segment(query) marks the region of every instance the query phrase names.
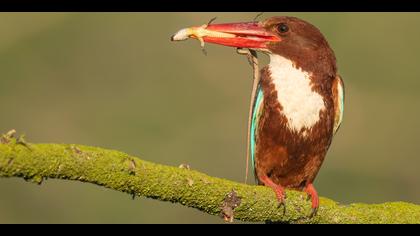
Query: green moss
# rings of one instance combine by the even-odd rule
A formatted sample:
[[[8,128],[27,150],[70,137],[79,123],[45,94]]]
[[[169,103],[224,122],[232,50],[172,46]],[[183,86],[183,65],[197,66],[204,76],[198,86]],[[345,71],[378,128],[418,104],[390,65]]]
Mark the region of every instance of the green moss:
[[[21,177],[26,180],[40,184],[47,178],[65,179],[92,183],[136,196],[142,196],[159,200],[179,203],[213,215],[221,215],[221,206],[227,194],[234,190],[241,200],[239,205],[234,210],[234,218],[245,221],[264,222],[268,221],[287,223],[420,223],[420,206],[408,203],[400,202],[377,204],[359,204],[341,205],[327,198],[321,198],[319,211],[317,216],[309,219],[310,205],[303,193],[294,191],[287,191],[287,212],[283,215],[283,208],[279,208],[274,192],[267,187],[247,185],[209,176],[194,170],[168,166],[151,163],[118,151],[80,145],[58,144],[29,144],[30,148],[12,137],[7,137],[7,142],[3,140],[0,144],[0,177]]]

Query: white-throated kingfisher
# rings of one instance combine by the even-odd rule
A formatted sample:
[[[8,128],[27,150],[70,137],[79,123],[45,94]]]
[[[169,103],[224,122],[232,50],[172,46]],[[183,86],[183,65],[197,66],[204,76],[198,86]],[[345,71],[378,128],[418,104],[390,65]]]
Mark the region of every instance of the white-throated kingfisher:
[[[205,42],[213,43],[238,48],[246,48],[267,54],[270,58],[270,63],[260,71],[260,78],[253,101],[252,113],[250,128],[249,150],[257,183],[273,188],[280,203],[284,204],[285,198],[285,187],[306,192],[312,201],[312,211],[311,216],[315,214],[319,206],[319,197],[313,185],[314,180],[323,162],[333,137],[342,123],[344,104],[344,86],[343,81],[337,72],[336,59],[333,51],[320,31],[310,23],[294,17],[281,17],[270,18],[260,22],[213,24],[183,29],[173,36],[171,40],[183,40],[187,38],[196,38],[200,40],[203,46]]]

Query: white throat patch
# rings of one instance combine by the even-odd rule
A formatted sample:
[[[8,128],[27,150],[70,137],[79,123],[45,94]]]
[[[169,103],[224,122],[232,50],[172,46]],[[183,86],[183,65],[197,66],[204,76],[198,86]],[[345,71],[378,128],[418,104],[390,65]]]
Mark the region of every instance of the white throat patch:
[[[288,125],[290,129],[299,132],[303,127],[308,129],[315,125],[320,119],[319,115],[320,111],[324,110],[325,106],[323,98],[319,93],[312,91],[311,86],[310,74],[307,72],[296,68],[290,60],[278,55],[270,55],[270,60],[269,69],[271,73],[272,82],[274,83],[277,94],[278,100],[283,109],[282,112],[288,120]],[[307,135],[305,131],[303,135]]]

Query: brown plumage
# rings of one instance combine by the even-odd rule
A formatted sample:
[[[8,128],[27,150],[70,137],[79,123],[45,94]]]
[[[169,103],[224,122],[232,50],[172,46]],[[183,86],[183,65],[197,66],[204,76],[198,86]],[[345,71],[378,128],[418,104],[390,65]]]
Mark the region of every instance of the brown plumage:
[[[312,25],[297,18],[291,17],[273,17],[261,23],[264,28],[281,36],[282,42],[269,44],[267,46],[271,54],[277,54],[292,61],[295,68],[308,72],[311,80],[311,89],[323,97],[325,109],[319,112],[319,119],[311,128],[302,128],[299,132],[288,127],[288,120],[283,111],[282,105],[278,98],[276,89],[268,67],[262,68],[260,86],[263,92],[263,106],[256,133],[255,162],[255,173],[259,184],[263,184],[272,187],[275,191],[280,201],[284,202],[284,187],[299,190],[305,190],[313,199],[314,214],[318,207],[318,196],[312,184],[322,164],[333,137],[337,116],[339,101],[337,89],[338,84],[343,85],[342,80],[337,73],[336,60],[333,52],[325,39],[318,29]],[[287,32],[278,32],[278,24],[285,24],[288,28]]]

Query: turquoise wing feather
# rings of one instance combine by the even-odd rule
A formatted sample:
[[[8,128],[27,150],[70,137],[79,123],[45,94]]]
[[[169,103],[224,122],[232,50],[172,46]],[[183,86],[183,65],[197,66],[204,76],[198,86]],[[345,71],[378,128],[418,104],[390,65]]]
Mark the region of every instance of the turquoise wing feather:
[[[256,142],[258,129],[258,125],[263,108],[263,100],[264,96],[263,95],[263,91],[260,85],[259,85],[257,89],[254,105],[252,112],[251,126],[250,135],[250,150],[252,162],[252,166],[254,170],[254,174],[255,172],[255,162]]]

